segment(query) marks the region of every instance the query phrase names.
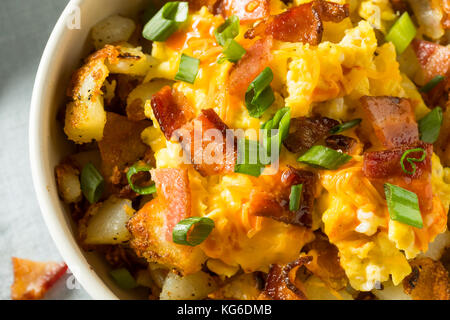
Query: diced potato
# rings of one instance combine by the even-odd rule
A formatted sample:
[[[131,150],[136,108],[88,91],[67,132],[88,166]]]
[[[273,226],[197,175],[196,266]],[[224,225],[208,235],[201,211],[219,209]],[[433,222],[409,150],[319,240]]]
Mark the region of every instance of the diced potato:
[[[404,291],[403,286],[401,283],[395,287],[391,281],[387,282],[383,283],[383,289],[381,290],[373,290],[372,292],[381,300],[412,300],[411,296],[407,295]]]
[[[128,118],[137,121],[142,120],[146,118],[145,113],[145,104],[147,100],[151,100],[152,96],[156,93],[163,87],[168,85],[172,85],[173,81],[163,79],[160,79],[145,83],[144,83],[136,87],[129,95],[127,99],[127,105],[126,109]]]
[[[156,59],[149,55],[144,54],[140,48],[134,48],[125,46],[121,46],[116,48],[120,49],[119,50],[119,54],[116,59],[111,60],[107,61],[106,65],[111,73],[125,74],[129,75],[140,76],[145,76],[148,72],[152,65],[156,65],[157,62]]]
[[[169,273],[164,283],[160,297],[161,300],[197,300],[206,298],[209,294],[217,289],[217,285],[213,277],[204,272],[201,271],[193,274],[181,277],[174,273]]]
[[[107,18],[95,25],[92,30],[92,39],[96,49],[101,49],[104,45],[109,44],[120,42],[126,42],[129,40],[136,28],[135,22],[131,19],[116,15]]]
[[[65,203],[69,204],[78,202],[82,200],[82,195],[79,176],[80,174],[79,170],[69,164],[64,164],[64,163],[57,166],[55,170],[56,174],[58,189],[61,196]]]
[[[259,281],[254,273],[245,273],[234,277],[217,291],[209,295],[209,298],[220,300],[226,299],[239,300],[256,300],[261,293]]]
[[[450,230],[449,232],[448,230],[443,233],[439,234],[434,240],[434,241],[429,244],[428,251],[420,255],[419,257],[428,257],[436,261],[440,259],[444,253],[446,249],[450,247]]]
[[[133,215],[134,211],[130,200],[126,199],[121,199],[113,196],[94,209],[93,215],[90,219],[87,224],[85,243],[88,244],[119,244],[128,241],[131,237],[126,225],[128,221]]]
[[[315,276],[311,276],[305,281],[304,285],[306,297],[310,300],[353,300],[352,296],[344,289],[339,291],[335,291],[327,287],[325,283],[319,278]]]

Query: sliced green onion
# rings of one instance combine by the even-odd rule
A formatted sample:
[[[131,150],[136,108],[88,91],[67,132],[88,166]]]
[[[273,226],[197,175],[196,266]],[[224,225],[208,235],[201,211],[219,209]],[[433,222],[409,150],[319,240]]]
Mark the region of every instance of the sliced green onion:
[[[423,227],[423,222],[419,206],[418,198],[416,194],[397,186],[387,183],[384,186],[388,209],[391,219],[414,227],[421,228]]]
[[[153,41],[164,41],[168,39],[179,27],[182,23],[186,21],[188,17],[188,8],[189,10],[188,2],[180,2],[169,2],[164,5],[153,17],[145,26],[143,30],[143,37],[148,40]]]
[[[254,141],[246,139],[238,139],[237,148],[237,154],[238,152],[236,163],[234,168],[234,172],[239,173],[245,174],[257,177],[261,175],[262,170],[265,166],[260,163],[259,154],[259,145],[258,141]],[[251,160],[250,155],[255,155]]]
[[[187,82],[192,84],[194,83],[197,76],[200,63],[200,60],[189,56],[184,54],[182,54],[178,71],[175,77],[175,80],[178,80]]]
[[[104,178],[92,163],[87,163],[83,168],[81,174],[81,189],[83,193],[86,198],[91,204],[95,203],[99,200],[103,193],[105,185]]]
[[[302,194],[303,184],[297,184],[299,185],[295,185],[291,186],[291,191],[289,199],[289,207],[290,211],[298,211],[300,207],[301,196]]]
[[[331,170],[335,170],[350,161],[352,157],[344,153],[339,152],[327,147],[323,146],[313,146],[304,154],[297,159],[297,161],[310,165],[314,167],[319,167]]]
[[[127,289],[127,290],[136,288],[138,285],[134,278],[127,269],[123,268],[122,268],[110,271],[111,276],[120,288]]]
[[[279,147],[281,151],[282,142],[285,140],[289,133],[290,122],[291,118],[291,110],[288,106],[277,111],[273,118],[262,125],[261,128],[265,130],[263,137],[263,146],[267,151],[269,156],[271,153],[271,149],[272,139],[278,139]],[[271,130],[278,129],[278,133],[273,136]]]
[[[247,108],[251,117],[260,118],[264,112],[271,106],[275,99],[274,93],[270,85],[273,79],[273,74],[271,69],[267,67],[258,75],[248,88],[245,96],[245,100]]]
[[[218,44],[224,47],[228,40],[234,39],[239,33],[239,19],[238,17],[233,15],[228,18],[225,22],[214,31],[214,34],[216,38]]]
[[[129,168],[126,176],[129,184],[132,190],[137,193],[141,195],[148,195],[156,192],[156,187],[154,183],[152,185],[143,187],[141,186],[137,186],[133,183],[132,178],[133,176],[139,172],[149,172],[152,168],[141,161],[139,161]]]
[[[172,234],[173,238],[173,242],[178,244],[192,246],[196,246],[202,243],[209,235],[215,226],[214,222],[212,219],[205,217],[190,217],[179,222],[174,228]]]
[[[355,119],[350,121],[337,125],[331,129],[330,130],[330,134],[337,134],[352,128],[360,124],[362,120],[363,119]]]
[[[245,55],[246,51],[239,43],[234,40],[230,39],[232,40],[228,40],[224,47],[223,53],[224,54],[219,57],[218,61],[219,65],[225,61],[236,62],[238,61]]]
[[[421,140],[427,143],[434,143],[438,139],[441,127],[443,120],[443,113],[441,107],[436,107],[424,117],[418,121],[420,136]]]
[[[438,75],[432,79],[422,87],[418,90],[421,92],[426,93],[432,90],[437,85],[445,79],[445,77],[441,75]]]
[[[404,12],[398,20],[397,20],[389,31],[385,38],[387,42],[388,41],[392,42],[394,45],[398,54],[402,54],[409,45],[416,35],[416,28],[409,15],[408,12]]]
[[[416,173],[417,168],[415,163],[413,162],[420,162],[424,161],[427,155],[427,152],[422,148],[418,148],[414,149],[411,149],[404,152],[402,156],[400,161],[401,165],[403,171],[408,174],[413,175]],[[422,156],[419,158],[414,158],[408,157],[409,154],[416,152],[422,152]],[[405,158],[407,162],[409,162],[413,171],[411,171],[407,170],[404,164],[404,163]]]

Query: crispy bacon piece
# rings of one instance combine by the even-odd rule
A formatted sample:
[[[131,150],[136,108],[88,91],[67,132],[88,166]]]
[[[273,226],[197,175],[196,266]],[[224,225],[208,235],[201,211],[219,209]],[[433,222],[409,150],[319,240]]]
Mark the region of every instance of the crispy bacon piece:
[[[48,262],[39,262],[13,257],[12,260],[14,276],[14,282],[11,288],[11,298],[14,300],[31,300],[42,299],[47,291],[51,288],[58,279],[63,276],[67,269],[67,265],[64,263]]]
[[[357,143],[356,139],[353,138],[348,136],[340,135],[331,135],[325,139],[325,144],[326,142],[327,147],[344,152],[345,153],[351,153],[353,148],[356,144]]]
[[[416,143],[419,139],[418,127],[412,107],[408,99],[385,96],[372,97],[370,96],[362,96],[360,101],[366,113],[368,118],[372,125],[376,135],[385,148],[399,147]]]
[[[284,146],[290,151],[294,153],[303,152],[307,151],[310,148],[316,143],[322,139],[328,134],[330,129],[339,124],[339,121],[324,117],[317,116],[311,118],[303,117],[291,119],[290,130],[291,131],[288,136],[284,141]]]
[[[324,235],[319,235],[316,240],[310,243],[305,246],[305,252],[314,259],[305,265],[308,270],[318,277],[329,287],[335,290],[340,290],[347,286],[348,280],[344,270],[341,266],[337,248],[333,244],[332,245]]]
[[[449,276],[447,271],[444,267],[441,262],[435,261],[429,258],[417,258],[410,262],[412,269],[412,273],[403,280],[403,285],[405,293],[411,295],[414,300],[450,300],[450,295]]]
[[[310,227],[312,223],[312,213],[315,195],[315,186],[316,178],[315,174],[309,171],[299,170],[289,166],[279,174],[275,175],[275,182],[273,187],[266,191],[255,190],[250,194],[249,215],[267,217],[290,224]],[[291,185],[303,184],[300,208],[295,212],[289,211],[289,200]]]
[[[201,174],[205,176],[234,172],[234,167],[236,160],[236,143],[234,137],[227,138],[227,133],[228,127],[220,118],[213,109],[202,110],[201,115],[177,131],[175,133],[179,139],[183,148],[190,157],[195,169]]]
[[[433,145],[420,142],[418,144],[381,151],[366,152],[364,155],[363,170],[365,176],[374,181],[382,183],[387,182],[397,185],[415,193],[418,195],[420,207],[423,212],[428,212],[433,208],[432,198],[431,173],[431,159],[433,152]],[[423,148],[427,153],[425,160],[421,162],[415,162],[416,167],[416,171],[414,175],[409,175],[402,170],[400,161],[404,152],[416,148]],[[407,156],[411,158],[420,158],[422,154],[419,152],[413,152]],[[404,165],[408,171],[413,171],[410,163],[405,160]]]
[[[167,86],[165,86],[157,93],[153,95],[151,102],[153,113],[159,124],[159,125],[167,140],[171,140],[174,131],[180,128],[193,118],[193,113],[187,105],[186,98],[181,94]]]
[[[258,40],[249,48],[248,48],[246,53],[230,73],[229,83],[230,89],[230,93],[237,96],[243,96],[251,82],[267,67],[272,59],[271,49],[273,44],[272,37],[266,37],[268,38]]]
[[[438,105],[445,106],[449,99],[450,89],[450,46],[445,46],[423,40],[419,40],[415,39],[412,43],[412,45],[422,69],[424,81],[427,82],[439,75],[447,77],[430,91],[422,94],[426,103],[430,107],[436,106]]]
[[[222,0],[219,6],[217,6],[217,11],[222,14],[225,18],[230,16],[235,15],[239,18],[241,22],[247,23],[262,19],[268,17],[270,13],[270,0]]]
[[[272,265],[267,278],[265,288],[258,298],[260,300],[307,300],[307,298],[302,287],[302,284],[296,278],[297,271],[302,266],[312,261],[312,257],[308,256],[303,256],[295,261],[284,266],[280,265]]]
[[[258,35],[261,36],[268,35],[273,36],[274,39],[286,42],[299,42],[308,43],[312,45],[317,45],[321,42],[323,31],[323,25],[322,21],[340,22],[345,18],[349,16],[349,8],[348,4],[342,5],[321,0],[315,0],[292,8],[278,15],[271,17],[246,33],[246,37],[251,39]]]
[[[189,179],[187,169],[182,169],[171,168],[167,169],[155,169],[150,172],[157,189],[157,193],[161,200],[166,205],[166,223],[168,239],[171,239],[173,227],[181,220],[188,218],[191,214],[191,195],[189,185]]]

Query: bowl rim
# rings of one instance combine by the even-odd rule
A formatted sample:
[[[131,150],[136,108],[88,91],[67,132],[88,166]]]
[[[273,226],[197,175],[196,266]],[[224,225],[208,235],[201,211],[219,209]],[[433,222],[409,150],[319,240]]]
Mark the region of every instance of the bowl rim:
[[[64,216],[64,212],[55,206],[54,199],[50,196],[57,191],[47,188],[49,179],[55,178],[45,171],[44,148],[45,143],[42,134],[45,121],[45,106],[44,101],[46,94],[46,80],[51,73],[53,68],[51,64],[60,43],[67,33],[66,18],[74,7],[82,7],[85,0],[70,0],[60,16],[50,36],[43,53],[35,79],[31,101],[28,132],[29,154],[33,184],[41,212],[48,230],[60,254],[77,280],[93,299],[106,300],[114,300],[119,299],[102,280],[88,263],[74,237],[68,236],[71,232]]]

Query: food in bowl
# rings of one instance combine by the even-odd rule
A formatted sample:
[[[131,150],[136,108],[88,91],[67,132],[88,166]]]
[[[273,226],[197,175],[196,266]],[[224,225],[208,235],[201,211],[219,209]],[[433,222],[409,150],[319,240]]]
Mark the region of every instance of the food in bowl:
[[[450,127],[449,94],[450,54],[447,7],[445,2],[385,1],[344,1],[216,0],[168,2],[159,7],[146,8],[140,20],[116,15],[96,24],[91,33],[95,50],[74,74],[68,90],[69,100],[64,111],[64,133],[78,148],[55,168],[61,198],[70,205],[79,230],[79,240],[84,249],[102,252],[112,267],[111,275],[122,288],[148,287],[151,299],[448,299],[448,251],[450,236],[446,226],[450,200]]]

